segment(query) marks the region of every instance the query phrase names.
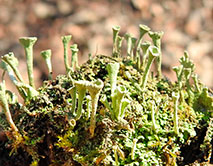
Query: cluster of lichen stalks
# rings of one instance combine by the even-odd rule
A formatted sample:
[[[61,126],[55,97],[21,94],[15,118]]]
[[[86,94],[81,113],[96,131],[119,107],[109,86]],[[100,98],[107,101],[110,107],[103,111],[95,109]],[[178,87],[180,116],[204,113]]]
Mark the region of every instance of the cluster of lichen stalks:
[[[93,138],[96,126],[96,113],[99,100],[109,112],[112,120],[121,125],[121,128],[131,129],[128,123],[124,118],[126,110],[131,101],[127,96],[126,98],[127,90],[125,85],[117,85],[117,76],[119,72],[120,66],[119,62],[110,63],[106,66],[110,82],[111,94],[110,101],[104,93],[100,99],[100,94],[104,86],[104,82],[100,79],[90,81],[86,80],[76,80],[71,76],[75,69],[79,69],[78,62],[78,49],[76,44],[70,46],[72,53],[71,60],[71,66],[69,63],[68,53],[69,43],[71,39],[71,35],[61,37],[64,47],[64,62],[67,76],[73,86],[68,89],[68,91],[72,99],[71,107],[68,113],[68,121],[70,126],[73,127],[76,125],[77,121],[81,119],[83,110],[83,104],[87,91],[90,95],[88,100],[91,101],[91,112],[89,112],[88,118],[90,118],[89,128],[90,138]],[[120,26],[113,27],[113,50],[112,57],[119,60],[122,54],[121,49],[123,40],[125,39],[127,44],[127,54],[126,59],[130,60],[134,65],[138,72],[143,72],[142,76],[137,83],[131,77],[131,75],[127,70],[124,74],[134,85],[140,94],[147,92],[147,83],[152,63],[156,60],[157,78],[158,80],[162,80],[161,63],[162,56],[161,51],[161,39],[163,35],[163,32],[152,32],[149,27],[140,24],[140,35],[138,40],[131,35],[126,33],[124,37],[119,36]],[[212,97],[209,96],[208,92],[208,88],[203,86],[199,81],[196,74],[194,74],[194,65],[190,59],[186,51],[180,60],[181,66],[173,68],[177,76],[177,83],[172,93],[172,97],[174,105],[173,119],[174,129],[174,133],[178,136],[179,132],[178,115],[178,107],[179,103],[183,103],[187,95],[187,103],[192,106],[196,99],[209,110],[213,109]],[[25,103],[29,102],[41,93],[35,89],[33,73],[33,46],[38,39],[35,37],[22,37],[19,41],[24,47],[27,60],[27,64],[29,84],[25,83],[18,69],[18,61],[12,52],[2,56],[1,68],[5,71],[7,71],[10,78],[16,87],[21,97],[24,99]],[[13,103],[15,97],[14,94],[6,90],[5,81],[0,84],[0,104],[13,133],[14,139],[18,147],[18,142],[22,142],[25,138],[18,129],[13,121],[9,108],[9,104]],[[52,80],[51,50],[46,50],[41,52],[41,56],[44,58],[48,68],[49,74],[49,79]],[[156,105],[154,101],[150,101],[149,105],[151,106],[151,112],[152,128],[154,132],[157,132],[157,126],[155,120]],[[121,159],[125,158],[121,149],[117,146],[113,146],[114,156],[116,165],[119,165],[118,153]],[[131,159],[134,160],[134,156],[137,139],[134,138],[131,153]],[[146,33],[151,37],[153,45],[149,41],[142,42],[143,37]],[[189,82],[192,77],[195,85],[193,89]],[[186,95],[182,89],[186,87]]]

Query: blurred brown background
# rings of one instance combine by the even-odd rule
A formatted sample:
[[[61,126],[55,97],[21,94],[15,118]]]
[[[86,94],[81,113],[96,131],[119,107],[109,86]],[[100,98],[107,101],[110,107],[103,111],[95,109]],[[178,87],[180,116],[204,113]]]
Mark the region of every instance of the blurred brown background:
[[[38,40],[34,47],[34,73],[36,81],[36,86],[39,87],[44,79],[47,79],[47,69],[45,64],[40,55],[40,51],[47,49],[52,49],[52,60],[54,76],[65,73],[65,68],[63,64],[63,48],[61,40],[61,36],[67,34],[73,34],[72,43],[77,43],[80,49],[79,58],[80,63],[86,62],[89,53],[96,54],[105,54],[110,55],[112,50],[112,25],[121,25],[121,35],[128,31],[138,37],[138,24],[145,24],[151,26],[152,30],[159,31],[161,30],[165,32],[162,42],[163,62],[163,73],[171,79],[175,81],[175,75],[171,67],[179,64],[178,60],[183,54],[184,49],[189,51],[190,57],[196,64],[196,71],[199,75],[200,79],[209,87],[213,87],[213,0],[116,0],[42,0],[0,0],[0,55],[4,55],[10,51],[14,52],[19,61],[19,68],[27,83],[27,76],[24,51],[18,41],[19,37],[26,36],[37,36]],[[7,86],[11,87],[11,82],[7,80]]]

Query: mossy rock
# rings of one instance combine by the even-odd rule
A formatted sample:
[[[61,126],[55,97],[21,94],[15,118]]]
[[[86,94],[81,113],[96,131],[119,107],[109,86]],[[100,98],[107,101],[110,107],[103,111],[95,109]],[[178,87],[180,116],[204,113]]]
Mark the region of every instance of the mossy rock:
[[[197,163],[205,165],[210,162],[212,146],[212,119],[213,101],[212,92],[206,88],[200,83],[196,85],[192,84],[188,84],[187,80],[183,77],[181,89],[179,82],[170,82],[167,78],[149,73],[147,83],[144,89],[140,88],[144,77],[145,66],[138,67],[138,62],[130,57],[121,56],[118,47],[113,51],[115,55],[111,56],[98,55],[92,58],[80,67],[76,66],[76,70],[70,69],[66,75],[59,75],[55,79],[44,81],[43,86],[36,90],[38,94],[26,99],[23,105],[16,100],[12,100],[12,95],[7,95],[8,102],[13,121],[18,129],[18,133],[13,131],[7,120],[7,116],[1,112],[0,117],[0,165],[9,166],[41,166],[45,165],[56,166],[78,166],[107,165],[105,166],[118,165],[132,166],[137,165],[143,166],[154,165],[191,165]],[[78,104],[80,91],[75,91],[77,98],[76,107],[73,106],[73,97],[69,89],[75,86],[75,81],[83,81],[87,81],[86,83],[95,87],[93,84],[97,79],[103,82],[103,87],[98,95],[97,110],[95,116],[95,124],[94,133],[91,135],[91,118],[93,114],[94,105],[92,103],[91,94],[87,89],[83,99],[82,108]],[[119,64],[116,82],[116,90],[113,92],[111,88],[112,84],[109,75],[108,64]],[[176,108],[178,119],[178,134],[174,130],[175,122],[174,118]],[[182,95],[175,106],[173,94],[174,92]],[[76,119],[76,114],[78,114],[78,107],[80,107],[81,114],[80,118]],[[117,93],[122,93],[122,99],[119,98]]]

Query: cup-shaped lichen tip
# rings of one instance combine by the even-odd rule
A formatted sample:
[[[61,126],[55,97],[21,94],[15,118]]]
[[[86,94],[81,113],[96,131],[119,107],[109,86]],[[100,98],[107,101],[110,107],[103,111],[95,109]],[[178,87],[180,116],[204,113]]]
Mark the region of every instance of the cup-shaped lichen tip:
[[[47,64],[48,68],[48,70],[49,68],[51,73],[52,71],[51,58],[51,56],[52,54],[50,49],[46,50],[40,52],[42,53],[40,53],[42,57],[43,57]],[[49,65],[49,63],[50,63],[50,64]]]
[[[11,66],[11,64],[16,67],[18,66],[18,61],[16,57],[15,57],[13,52],[9,52],[9,53],[2,56],[1,58],[7,63]]]
[[[144,55],[145,55],[148,49],[151,44],[151,42],[147,41],[143,41],[145,42],[141,43],[141,48],[142,50]]]
[[[72,37],[72,35],[66,35],[61,37],[63,43],[65,44],[69,43]]]
[[[155,58],[160,56],[160,50],[155,46],[150,46],[148,49],[148,60],[144,73],[142,80],[142,90],[144,90],[146,86],[148,78],[148,74],[151,67],[151,65],[153,61]]]
[[[141,24],[139,25],[140,31],[141,32],[149,32],[151,30],[150,27],[146,26],[148,25]]]
[[[61,37],[64,48],[64,62],[66,71],[68,74],[70,70],[70,66],[68,60],[68,44],[70,41],[72,37],[72,35],[65,35],[67,36],[63,36]]]
[[[13,52],[9,52],[9,53],[3,56],[2,55],[2,60],[8,64],[12,69],[15,74],[19,80],[19,81],[23,82],[23,79],[18,69],[18,59],[14,56]]]
[[[117,80],[117,76],[119,71],[120,65],[119,63],[110,63],[106,66],[110,80],[111,88],[111,94],[113,94],[116,88]]]
[[[102,88],[103,88],[104,84],[102,80],[99,79],[97,80],[91,84],[87,86],[87,88],[91,96],[92,97],[93,97],[98,93],[99,93]]]
[[[148,48],[149,52],[149,56],[154,58],[155,57],[161,56],[160,55],[160,51],[157,47],[153,46],[151,46]]]
[[[19,39],[20,43],[26,48],[34,45],[37,40],[37,37],[22,37],[20,38]]]
[[[23,37],[19,38],[20,43],[22,44],[25,50],[25,52],[27,60],[27,66],[28,74],[29,82],[30,86],[35,87],[34,82],[33,67],[33,46],[37,40],[37,38],[35,37]]]
[[[49,49],[45,50],[40,52],[42,53],[40,53],[43,58],[46,59],[51,58],[51,50]]]
[[[113,37],[115,37],[117,36],[120,30],[120,26],[114,26],[112,27],[113,33]],[[115,38],[113,38],[113,39],[114,39]]]
[[[100,92],[102,89],[104,85],[103,81],[99,79],[87,85],[87,89],[89,92],[91,97],[92,105],[92,109],[90,123],[90,128],[89,128],[91,136],[92,138],[94,135],[95,128],[96,122],[96,112],[98,105],[98,101]]]
[[[118,46],[117,44],[118,36],[120,30],[120,26],[113,26],[112,31],[113,29],[113,56],[117,56]]]

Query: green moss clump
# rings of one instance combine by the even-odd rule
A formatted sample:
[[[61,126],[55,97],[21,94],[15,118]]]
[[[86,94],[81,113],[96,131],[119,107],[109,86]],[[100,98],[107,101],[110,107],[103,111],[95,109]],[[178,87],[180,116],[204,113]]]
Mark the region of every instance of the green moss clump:
[[[0,165],[26,166],[47,165],[55,166],[62,165],[78,166],[83,165],[101,165],[105,166],[116,165],[126,165],[130,166],[137,165],[143,166],[154,165],[182,165],[196,163],[206,163],[210,162],[212,137],[212,92],[206,88],[198,81],[194,84],[189,84],[188,80],[194,71],[194,67],[191,62],[185,54],[181,60],[181,66],[175,69],[178,80],[177,82],[171,82],[161,75],[148,74],[145,68],[148,62],[148,57],[142,60],[144,63],[140,63],[129,55],[122,58],[116,42],[118,40],[114,38],[114,57],[99,55],[92,58],[74,71],[66,61],[67,74],[58,76],[54,79],[44,81],[43,86],[36,90],[38,94],[26,99],[23,105],[16,100],[12,100],[11,94],[6,96],[13,121],[17,128],[21,139],[12,131],[3,113],[0,114],[0,131],[4,137],[0,136]],[[84,87],[90,86],[90,90],[86,89],[82,104],[80,108],[81,115],[78,119],[78,101],[79,91],[76,89],[76,95],[71,95],[70,88],[75,88],[77,81],[84,81]],[[93,92],[91,88],[97,86],[103,82],[104,87],[100,87],[97,106],[97,111],[93,112],[94,106],[92,103]],[[108,65],[116,63],[120,65],[116,74],[116,80],[110,79]],[[174,112],[177,111],[178,124],[174,130]],[[93,125],[94,132],[91,133],[91,128],[90,124],[91,112],[95,122]],[[29,95],[30,88],[19,87],[20,91],[25,92]],[[175,104],[173,96],[174,92],[180,95]],[[161,55],[160,50],[156,46],[155,54]],[[147,77],[146,84],[142,83],[145,75]],[[112,81],[115,81],[114,86],[113,90],[111,89]],[[137,55],[141,52],[137,46]],[[97,85],[92,84],[98,79]],[[115,37],[120,37],[117,32]],[[139,67],[138,63],[144,65]],[[161,73],[160,68],[157,73]],[[75,102],[76,106],[72,106]]]

